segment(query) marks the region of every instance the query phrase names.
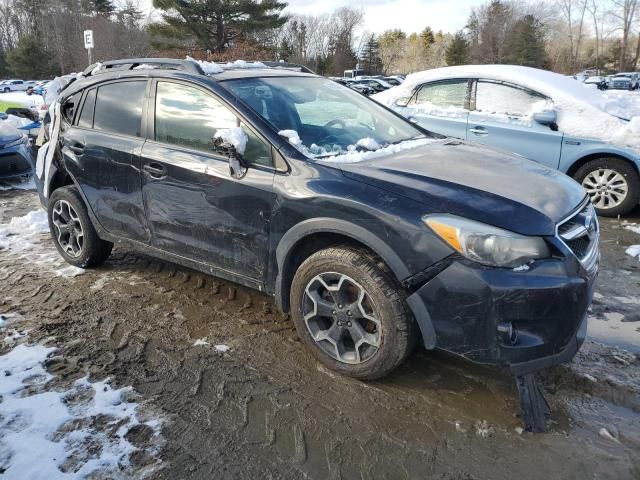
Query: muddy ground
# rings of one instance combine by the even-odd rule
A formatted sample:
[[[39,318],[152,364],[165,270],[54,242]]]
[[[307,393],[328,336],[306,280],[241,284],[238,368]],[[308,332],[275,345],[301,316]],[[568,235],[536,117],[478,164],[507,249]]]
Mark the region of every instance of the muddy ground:
[[[33,261],[33,256],[0,251],[0,313],[19,314],[31,340],[57,345],[61,356],[47,368],[60,379],[74,379],[89,374],[93,380],[111,377],[117,386],[132,385],[141,397],[167,419],[162,430],[165,445],[160,454],[161,468],[151,476],[160,479],[389,479],[420,478],[451,479],[640,479],[640,262],[624,254],[625,246],[640,243],[640,235],[624,229],[616,220],[603,220],[602,267],[592,312],[590,338],[572,364],[547,371],[543,380],[552,411],[549,434],[520,434],[515,386],[509,376],[418,348],[405,364],[384,380],[366,383],[338,376],[317,365],[299,341],[291,322],[276,310],[271,298],[177,266],[116,248],[106,265],[74,277],[55,275],[61,265]],[[0,224],[39,208],[34,191],[0,191]],[[32,252],[47,260],[54,251],[47,234],[41,234]],[[144,437],[134,463],[156,461],[144,455]],[[229,345],[228,352],[216,351],[215,344]],[[639,211],[627,219],[639,222]],[[193,345],[199,339],[206,339],[207,345]]]

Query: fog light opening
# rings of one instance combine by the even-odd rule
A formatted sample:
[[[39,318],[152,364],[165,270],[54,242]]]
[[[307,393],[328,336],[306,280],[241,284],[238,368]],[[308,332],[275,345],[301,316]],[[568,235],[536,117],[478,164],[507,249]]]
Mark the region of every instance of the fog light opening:
[[[515,345],[518,341],[518,337],[517,332],[513,326],[512,322],[506,322],[498,324],[497,329],[498,332],[501,336],[503,343],[509,345]]]

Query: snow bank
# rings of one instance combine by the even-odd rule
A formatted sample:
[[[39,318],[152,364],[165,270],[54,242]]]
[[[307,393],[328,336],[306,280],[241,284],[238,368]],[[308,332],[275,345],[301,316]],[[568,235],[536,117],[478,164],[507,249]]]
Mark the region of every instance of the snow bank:
[[[194,58],[187,56],[186,59],[196,63],[200,66],[206,75],[210,75],[222,73],[226,70],[233,69],[267,68],[266,65],[260,62],[249,62],[242,60],[237,60],[233,62],[221,63],[192,59]]]
[[[219,138],[228,143],[234,146],[236,150],[240,155],[244,155],[246,148],[248,138],[242,127],[233,127],[235,128],[218,129],[213,138]]]
[[[640,150],[640,120],[634,119],[629,123],[615,116],[629,119],[640,115],[640,103],[638,109],[632,108],[629,112],[629,103],[635,103],[616,95],[603,95],[600,91],[591,89],[571,78],[548,71],[526,67],[506,65],[471,65],[441,68],[410,74],[401,85],[372,96],[377,101],[397,110],[396,101],[410,97],[416,86],[429,81],[456,78],[485,78],[509,82],[529,88],[551,98],[557,114],[557,123],[560,129],[568,135],[585,138],[592,138]]]
[[[634,257],[640,260],[640,245],[633,245],[627,248],[625,253],[630,256]]]
[[[633,232],[636,233],[640,234],[640,224],[632,223],[626,222],[628,221],[623,221],[623,228],[624,228]]]
[[[145,425],[157,440],[162,422],[158,419],[142,420],[137,403],[126,400],[131,388],[113,389],[107,380],[93,383],[84,378],[77,381],[68,389],[51,388],[47,385],[54,377],[44,369],[44,364],[57,349],[40,345],[20,344],[4,355],[0,356],[0,370],[4,373],[0,382],[0,463],[3,473],[7,478],[50,479],[63,477],[73,479],[85,478],[93,473],[112,478],[119,476],[129,467],[129,457],[136,449],[125,436],[134,426]],[[144,471],[137,476],[146,476]]]

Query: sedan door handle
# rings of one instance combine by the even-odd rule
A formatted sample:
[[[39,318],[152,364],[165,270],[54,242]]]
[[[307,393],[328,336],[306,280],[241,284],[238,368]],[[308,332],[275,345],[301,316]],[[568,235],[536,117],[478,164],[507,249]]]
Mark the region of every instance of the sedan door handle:
[[[486,136],[490,133],[484,128],[482,127],[474,127],[476,128],[471,128],[469,131],[473,134],[477,136]]]
[[[152,162],[144,165],[143,170],[151,177],[155,179],[161,179],[167,177],[167,168],[162,165],[156,162]]]

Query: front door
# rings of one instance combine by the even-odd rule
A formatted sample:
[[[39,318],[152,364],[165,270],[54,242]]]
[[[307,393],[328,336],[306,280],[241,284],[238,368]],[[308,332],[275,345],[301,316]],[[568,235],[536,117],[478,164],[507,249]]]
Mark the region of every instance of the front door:
[[[469,81],[465,79],[454,79],[424,84],[420,87],[410,102],[401,113],[410,120],[430,131],[454,138],[465,139],[467,132],[468,107],[469,103],[468,90]]]
[[[88,90],[85,95],[83,105],[72,126],[68,127],[63,136],[63,151],[67,165],[87,200],[92,211],[103,228],[112,234],[137,241],[149,242],[149,235],[142,200],[139,157],[144,143],[142,132],[142,116],[147,80],[110,82]]]
[[[486,80],[478,80],[476,89],[475,108],[469,113],[467,140],[501,148],[524,156],[553,168],[558,168],[562,143],[562,132],[554,131],[550,126],[540,124],[532,120],[531,115],[538,101],[544,103],[549,101],[545,97],[529,90],[508,84]]]
[[[194,260],[201,261],[234,274],[261,281],[266,273],[270,218],[274,196],[272,187],[274,174],[271,162],[270,147],[246,126],[241,126],[247,137],[244,159],[251,164],[244,177],[239,179],[231,177],[228,158],[212,151],[212,138],[217,131],[237,127],[242,125],[236,115],[210,92],[190,84],[159,80],[154,83],[155,98],[153,115],[155,120],[149,139],[142,149],[142,172],[143,194],[148,222],[152,232],[152,244],[158,248]]]

